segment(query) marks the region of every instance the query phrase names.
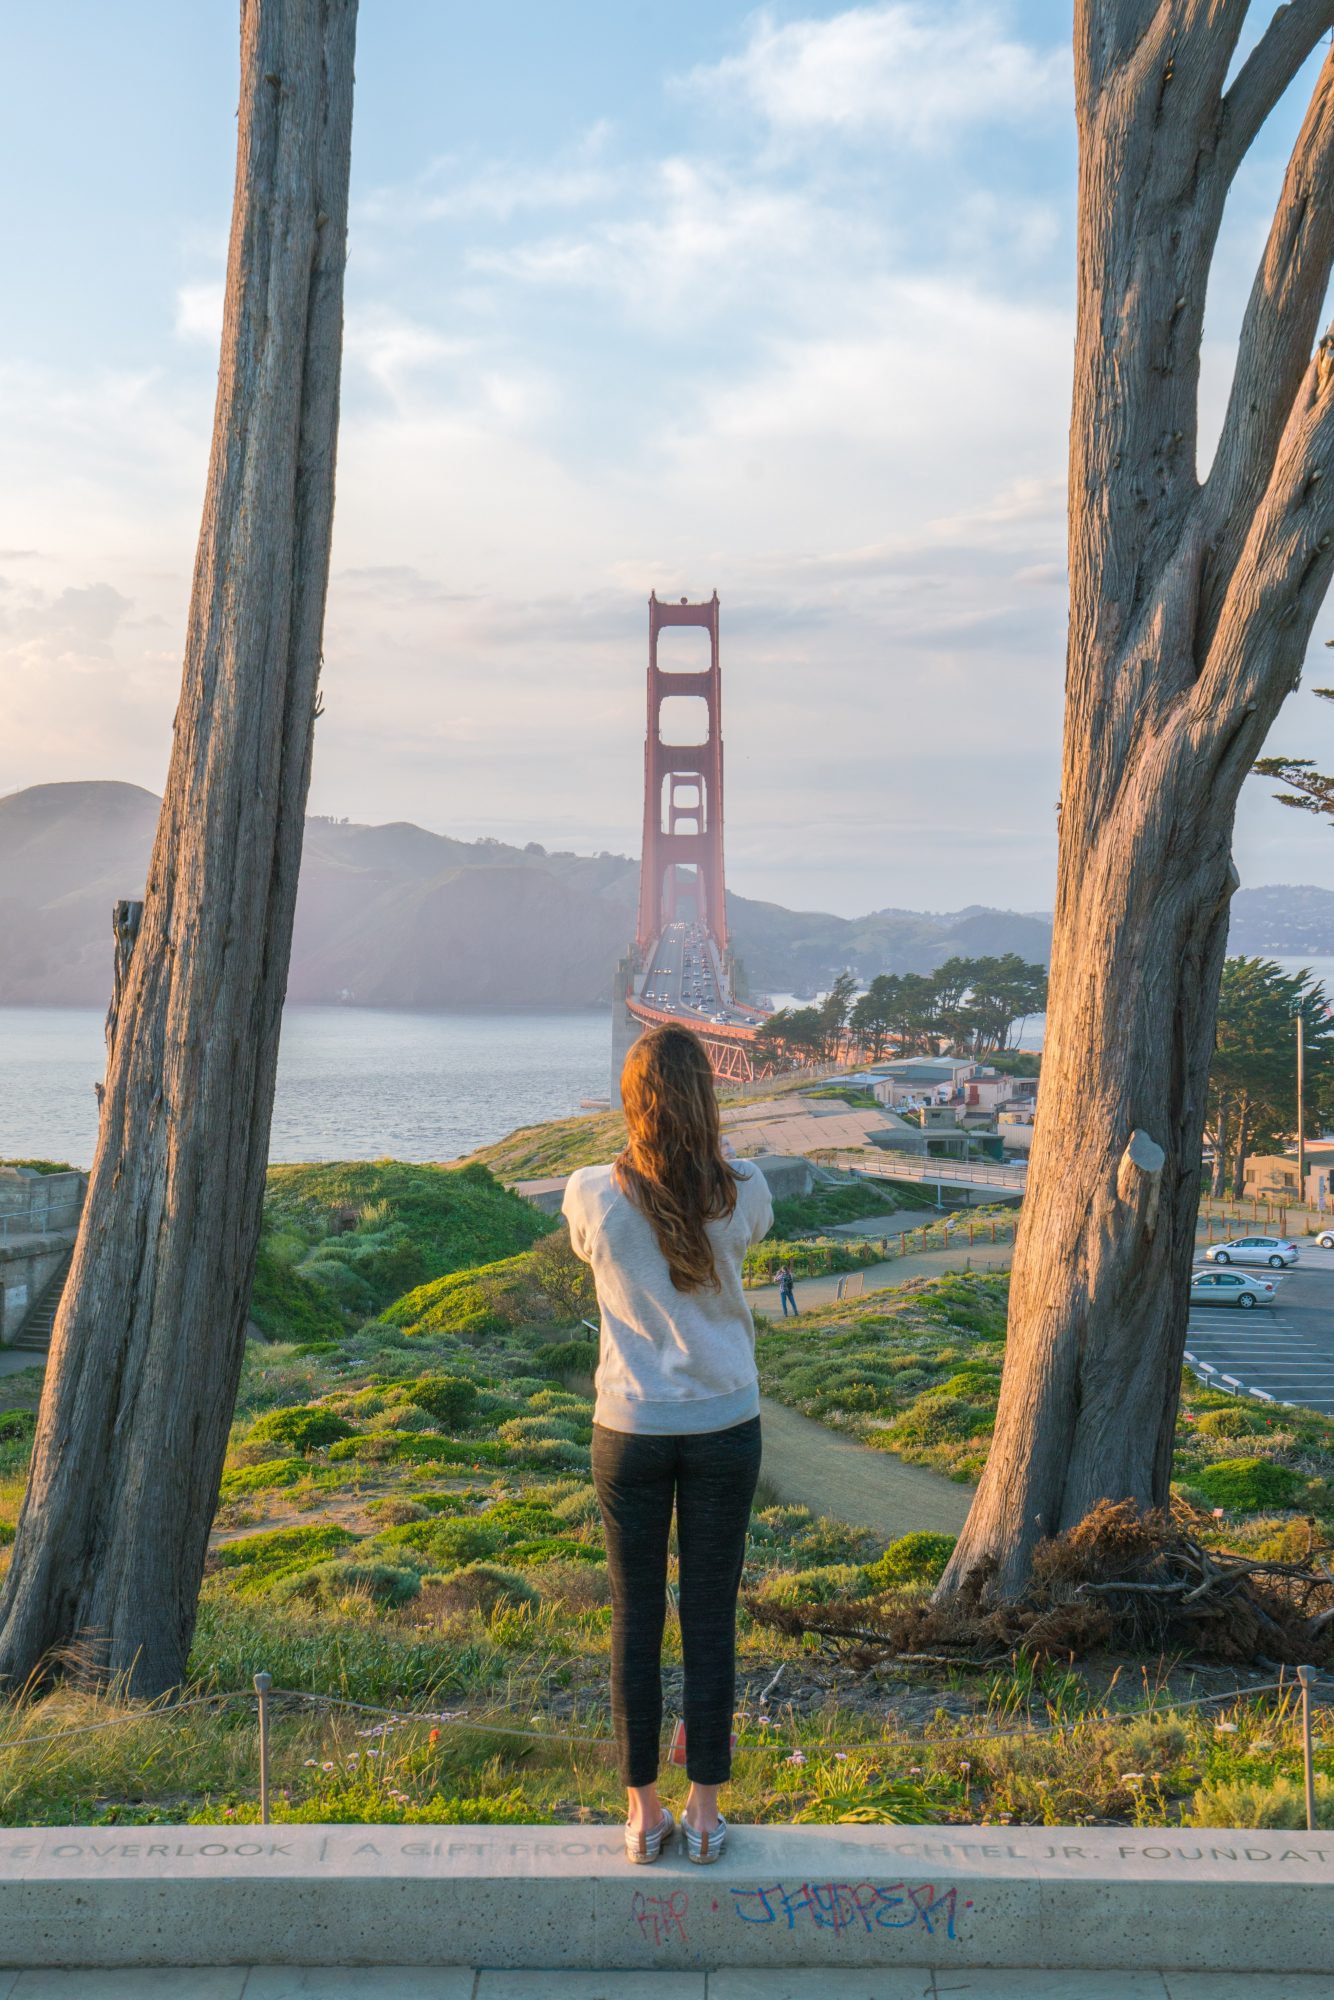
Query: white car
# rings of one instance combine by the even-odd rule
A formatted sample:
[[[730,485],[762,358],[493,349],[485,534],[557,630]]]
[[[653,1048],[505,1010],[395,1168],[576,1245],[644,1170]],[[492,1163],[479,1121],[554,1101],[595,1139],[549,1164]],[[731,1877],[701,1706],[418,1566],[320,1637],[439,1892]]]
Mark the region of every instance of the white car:
[[[1315,1240],[1318,1246],[1324,1249],[1334,1249],[1334,1229],[1327,1228],[1320,1231]]]
[[[1253,1235],[1212,1246],[1203,1252],[1205,1259],[1218,1265],[1240,1264],[1262,1264],[1278,1269],[1297,1264],[1299,1257],[1297,1246],[1288,1240],[1268,1235]]]
[[[1198,1306],[1229,1306],[1245,1309],[1274,1304],[1278,1281],[1256,1276],[1247,1276],[1231,1271],[1197,1271],[1192,1274],[1190,1286],[1190,1304],[1192,1308]]]

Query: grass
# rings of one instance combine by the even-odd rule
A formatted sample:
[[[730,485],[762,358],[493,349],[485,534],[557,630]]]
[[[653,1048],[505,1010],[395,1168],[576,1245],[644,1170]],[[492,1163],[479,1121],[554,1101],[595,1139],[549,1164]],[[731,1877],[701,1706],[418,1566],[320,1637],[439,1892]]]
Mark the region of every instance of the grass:
[[[851,1271],[879,1262],[883,1255],[878,1245],[859,1239],[831,1238],[807,1238],[785,1241],[772,1235],[746,1252],[743,1268],[743,1282],[750,1287],[771,1283],[778,1268],[786,1262],[797,1279]]]
[[[783,1237],[819,1232],[837,1225],[881,1216],[902,1208],[933,1208],[931,1196],[918,1189],[906,1189],[903,1183],[891,1192],[858,1179],[833,1184],[818,1183],[807,1195],[777,1199],[774,1203],[774,1232]]]
[[[281,1690],[274,1723],[274,1781],[280,1819],[615,1821],[622,1804],[606,1740],[610,1605],[601,1528],[589,1472],[591,1347],[578,1337],[585,1275],[555,1233],[522,1252],[434,1277],[333,1340],[254,1341],[248,1346],[189,1670],[192,1693],[229,1697],[265,1668]],[[1300,1809],[1300,1745],[1292,1701],[1238,1700],[1219,1718],[1171,1708],[1181,1678],[1118,1682],[1105,1665],[1040,1669],[1018,1657],[998,1674],[910,1667],[886,1681],[760,1624],[743,1605],[739,1622],[739,1764],[729,1809],[739,1821],[968,1820],[1155,1825],[1289,1824]],[[760,1331],[758,1352],[765,1391],[872,1445],[965,1479],[985,1462],[1005,1338],[1006,1278],[965,1274],[911,1282]],[[0,1819],[8,1823],[226,1822],[255,1818],[254,1728],[249,1698],[169,1712],[63,1689],[0,1716]],[[1186,1379],[1175,1472],[1184,1495],[1229,1509],[1217,1537],[1268,1554],[1300,1554],[1334,1511],[1334,1425],[1306,1411],[1264,1413]],[[749,1602],[817,1603],[928,1589],[949,1554],[949,1537],[907,1534],[886,1546],[865,1530],[760,1496],[743,1585]],[[0,1380],[0,1543],[13,1538],[40,1377],[31,1371]],[[291,1182],[271,1230],[315,1233],[325,1204],[357,1190],[359,1169]],[[1334,1822],[1334,1724],[1319,1721],[1320,1812]],[[331,1700],[448,1712],[450,1720],[404,1720],[326,1706]],[[665,1646],[668,1716],[680,1702],[680,1636],[669,1614]],[[1156,1705],[1150,1720],[1122,1718],[1129,1694]],[[372,1214],[365,1234],[382,1235],[392,1218]]]

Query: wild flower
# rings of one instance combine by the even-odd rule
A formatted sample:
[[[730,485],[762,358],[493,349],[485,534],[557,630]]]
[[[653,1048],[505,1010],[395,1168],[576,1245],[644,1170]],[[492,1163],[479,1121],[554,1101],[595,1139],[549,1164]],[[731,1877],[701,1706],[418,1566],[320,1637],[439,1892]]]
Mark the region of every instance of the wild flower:
[[[800,1750],[794,1750],[785,1761],[791,1765],[804,1766],[808,1761],[805,1753]]]

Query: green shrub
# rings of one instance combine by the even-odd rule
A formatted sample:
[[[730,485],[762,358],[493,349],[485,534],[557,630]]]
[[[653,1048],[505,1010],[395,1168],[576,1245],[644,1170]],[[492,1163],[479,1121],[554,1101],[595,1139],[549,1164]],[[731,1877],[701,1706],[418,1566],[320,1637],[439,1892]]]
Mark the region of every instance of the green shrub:
[[[225,1502],[254,1493],[284,1487],[310,1476],[311,1467],[305,1459],[292,1457],[265,1460],[256,1465],[237,1468],[224,1473],[221,1482],[220,1499]]]
[[[548,1413],[510,1419],[499,1426],[498,1435],[508,1443],[524,1446],[537,1441],[554,1440],[575,1441],[579,1427],[565,1418]]]
[[[865,1593],[865,1571],[855,1564],[830,1564],[790,1572],[766,1579],[761,1595],[782,1604],[796,1606],[818,1605],[840,1599],[854,1598]]]
[[[565,1561],[601,1563],[606,1559],[602,1548],[567,1537],[551,1536],[525,1541],[519,1541],[508,1544],[505,1549],[506,1560],[522,1568],[539,1567],[553,1561]]]
[[[33,1411],[14,1409],[0,1412],[0,1445],[19,1444],[29,1444],[34,1439],[37,1418]]]
[[[1301,1475],[1288,1467],[1257,1457],[1218,1460],[1193,1472],[1193,1482],[1212,1505],[1235,1511],[1252,1512],[1261,1508],[1294,1506],[1307,1483]]]
[[[447,1375],[422,1376],[408,1387],[412,1402],[433,1417],[448,1430],[465,1428],[478,1402],[478,1390],[473,1382],[463,1377]]]
[[[434,1435],[420,1435],[390,1431],[383,1431],[347,1438],[329,1448],[330,1462],[353,1460],[372,1463],[415,1462],[449,1465],[501,1465],[509,1462],[511,1454],[506,1445],[489,1440],[457,1441]]]
[[[537,1349],[535,1359],[547,1373],[556,1378],[592,1375],[599,1364],[599,1343],[593,1340],[572,1339],[567,1341],[544,1344]]]
[[[346,1320],[328,1295],[290,1267],[285,1245],[278,1250],[267,1236],[259,1245],[249,1308],[249,1317],[269,1338],[322,1343],[336,1338],[345,1330]]]
[[[300,1452],[321,1449],[352,1437],[354,1427],[333,1410],[324,1407],[294,1405],[270,1410],[255,1420],[247,1434],[247,1442],[275,1442],[285,1444]]]
[[[1249,1412],[1238,1408],[1228,1408],[1206,1413],[1198,1419],[1194,1427],[1197,1431],[1206,1435],[1225,1438],[1239,1438],[1258,1434],[1263,1428],[1261,1422]]]
[[[975,1405],[934,1390],[919,1395],[884,1434],[891,1443],[928,1445],[967,1439],[990,1427],[990,1421]]]
[[[444,1515],[388,1528],[375,1538],[376,1550],[410,1550],[422,1557],[422,1567],[438,1570],[464,1565],[495,1554],[505,1542],[505,1530],[483,1517]]]
[[[428,1598],[428,1608],[440,1611],[475,1609],[489,1618],[496,1610],[540,1603],[540,1592],[514,1572],[490,1563],[476,1561],[445,1576],[426,1576],[423,1580],[423,1595]]]
[[[326,1522],[251,1534],[222,1544],[216,1551],[217,1564],[224,1570],[239,1570],[244,1573],[238,1582],[245,1589],[258,1588],[277,1576],[324,1561],[356,1539],[351,1531],[335,1523]]]
[[[935,1584],[944,1572],[956,1543],[956,1536],[925,1531],[914,1531],[895,1540],[877,1561],[868,1566],[866,1576],[872,1587],[879,1590],[906,1583]]]
[[[417,1597],[421,1587],[420,1573],[410,1566],[397,1567],[377,1561],[333,1560],[283,1577],[271,1592],[276,1602],[284,1602],[296,1599],[334,1603],[351,1596],[363,1596],[379,1604],[396,1607]]]
[[[1299,1778],[1278,1776],[1270,1780],[1207,1780],[1194,1794],[1191,1811],[1185,1816],[1185,1824],[1201,1827],[1306,1829],[1304,1784]],[[1316,1823],[1318,1829],[1334,1829],[1334,1781],[1319,1773],[1315,1778],[1316,1800]]]

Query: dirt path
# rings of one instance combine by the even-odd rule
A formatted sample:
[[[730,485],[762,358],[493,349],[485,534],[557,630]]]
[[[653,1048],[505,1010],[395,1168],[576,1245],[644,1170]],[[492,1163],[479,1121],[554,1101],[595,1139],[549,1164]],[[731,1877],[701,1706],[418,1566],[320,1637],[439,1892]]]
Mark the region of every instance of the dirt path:
[[[865,1526],[887,1541],[914,1530],[956,1533],[961,1529],[972,1499],[973,1487],[953,1482],[927,1468],[907,1464],[891,1454],[862,1445],[766,1397],[762,1399],[763,1477],[781,1499],[856,1525]]]

